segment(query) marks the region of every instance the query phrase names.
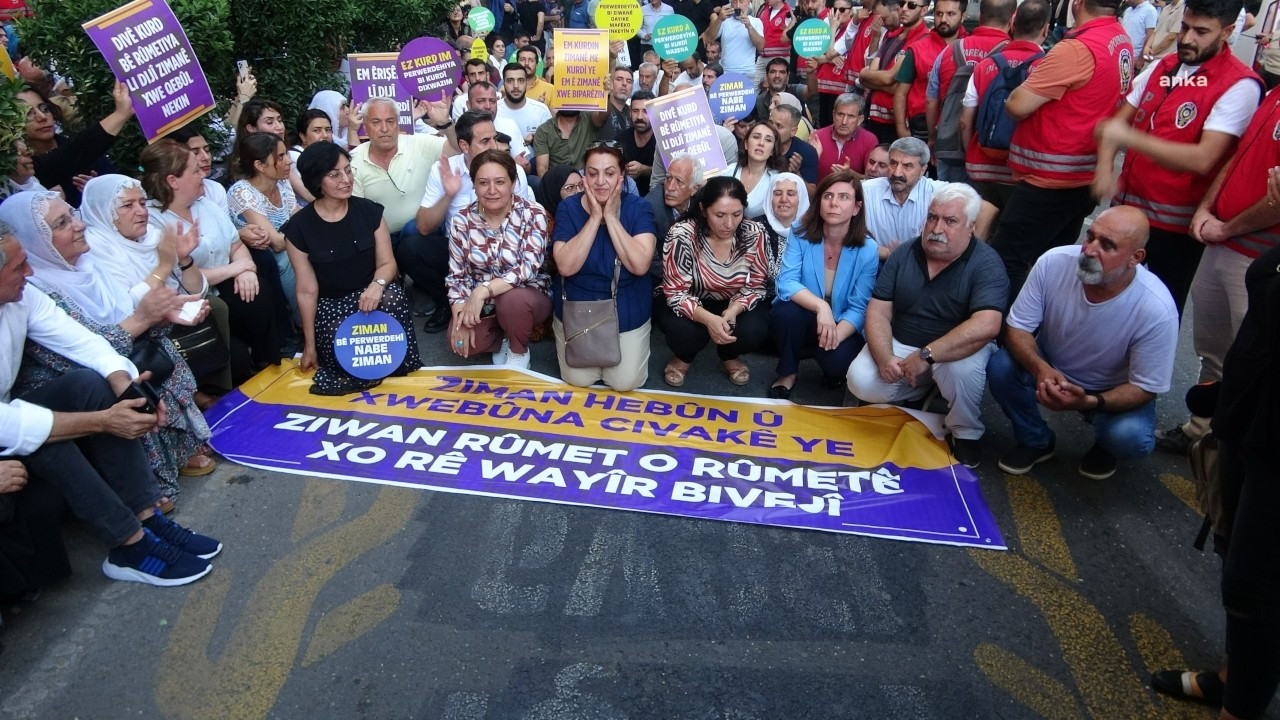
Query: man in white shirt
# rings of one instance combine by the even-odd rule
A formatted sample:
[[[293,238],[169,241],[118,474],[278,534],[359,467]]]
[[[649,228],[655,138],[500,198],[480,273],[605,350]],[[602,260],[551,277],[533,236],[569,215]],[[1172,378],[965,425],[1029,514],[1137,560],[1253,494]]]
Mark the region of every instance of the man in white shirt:
[[[652,1],[641,6],[642,20],[642,25],[634,39],[634,45],[629,48],[632,60],[642,60],[645,51],[652,50],[652,34],[657,23],[664,17],[674,14],[674,9],[660,0],[650,0]],[[656,92],[657,85],[649,90]]]
[[[538,126],[552,118],[551,112],[545,104],[526,96],[528,73],[524,66],[517,63],[508,63],[503,70],[503,82],[504,96],[497,104],[497,119],[513,121],[526,147],[532,143],[533,136]]]
[[[664,78],[670,78],[669,87],[662,89],[663,81],[659,82],[661,91],[659,96],[688,87],[693,87],[701,84],[704,65],[698,52],[694,51],[690,56],[677,64],[675,61],[667,60],[663,62]],[[676,70],[682,71],[677,74]]]
[[[208,560],[223,549],[219,541],[186,530],[154,511],[162,495],[139,438],[163,424],[165,409],[162,402],[144,410],[147,398],[119,400],[120,395],[133,387],[138,369],[102,338],[71,318],[38,289],[25,287],[31,268],[10,227],[0,222],[0,458],[0,486],[18,493],[29,482],[46,483],[56,488],[74,515],[111,549],[102,566],[107,577],[162,586],[182,585],[201,578],[212,569]],[[28,339],[85,367],[60,376],[16,399],[10,394],[21,363],[24,344]],[[53,232],[83,237],[84,225],[69,215]]]
[[[497,116],[499,102],[497,88],[488,82],[473,83],[468,90],[468,111],[480,111],[490,115],[496,130],[511,137],[510,150],[519,167],[527,171],[530,167],[529,151],[525,141],[525,133],[513,120]]]
[[[1141,52],[1146,46],[1156,25],[1160,12],[1147,0],[1128,0],[1129,6],[1121,18],[1122,25],[1129,36],[1132,44],[1136,51]],[[1134,66],[1140,68],[1145,64],[1141,61],[1137,61]]]
[[[468,109],[468,91],[472,84],[490,81],[489,65],[484,61],[476,59],[466,61],[464,68],[464,76],[465,82],[457,88],[450,110],[450,118],[455,121]]]
[[[868,233],[877,241],[881,261],[885,260],[900,243],[908,242],[921,235],[935,188],[939,183],[924,176],[930,157],[928,146],[916,137],[899,138],[890,146],[888,176],[862,182]]]
[[[751,15],[750,0],[731,0],[730,4],[716,9],[712,12],[710,25],[702,36],[704,41],[719,40],[721,52],[721,65],[726,73],[738,73],[759,82],[756,71],[757,53],[764,48],[763,23],[759,18]]]

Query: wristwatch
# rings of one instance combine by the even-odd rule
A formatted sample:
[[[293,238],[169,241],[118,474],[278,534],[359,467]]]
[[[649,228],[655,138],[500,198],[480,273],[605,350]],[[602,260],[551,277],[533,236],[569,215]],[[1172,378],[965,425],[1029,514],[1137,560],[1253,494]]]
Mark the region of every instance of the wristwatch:
[[[919,350],[919,355],[927,364],[933,366],[935,363],[931,350],[927,345]]]
[[[384,288],[387,286],[387,281],[383,279],[374,277],[373,282]]]

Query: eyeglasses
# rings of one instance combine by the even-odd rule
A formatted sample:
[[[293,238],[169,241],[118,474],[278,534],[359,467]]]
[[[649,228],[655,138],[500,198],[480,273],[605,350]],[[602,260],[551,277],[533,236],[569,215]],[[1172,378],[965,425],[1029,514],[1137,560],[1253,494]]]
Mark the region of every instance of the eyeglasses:
[[[852,7],[843,7],[837,6],[832,9],[837,12],[846,12],[852,10]]]
[[[348,166],[347,168],[339,169],[335,169],[327,173],[325,177],[334,181],[338,181],[343,178],[350,179],[354,179],[355,173],[352,167]]]
[[[906,2],[904,6],[909,9],[912,10],[921,9],[919,8],[927,7],[927,3]]]
[[[35,120],[38,115],[50,116],[53,114],[51,104],[44,102],[42,102],[37,105],[29,107],[26,113],[26,120],[29,122]]]
[[[70,211],[60,216],[49,223],[49,227],[52,232],[60,232],[72,226],[74,222],[79,216],[78,210],[72,208]]]
[[[562,195],[570,195],[582,192],[585,188],[585,184],[581,181],[574,183],[567,183],[562,186],[561,191]]]

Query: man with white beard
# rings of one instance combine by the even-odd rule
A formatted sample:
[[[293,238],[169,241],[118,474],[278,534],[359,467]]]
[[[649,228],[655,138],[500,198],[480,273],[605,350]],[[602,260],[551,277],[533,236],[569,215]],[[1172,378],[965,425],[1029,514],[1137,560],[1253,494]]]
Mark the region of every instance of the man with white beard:
[[[1113,476],[1119,459],[1150,453],[1155,446],[1155,397],[1170,388],[1178,335],[1178,315],[1172,297],[1162,281],[1142,265],[1149,228],[1145,215],[1135,207],[1117,206],[1102,212],[1088,230],[1083,244],[1053,248],[1039,257],[1008,315],[1004,348],[991,357],[987,370],[993,396],[1011,422],[1018,446],[1001,457],[998,467],[1007,474],[1020,475],[1055,456],[1055,437],[1038,410],[1079,411],[1094,428],[1095,442],[1079,462],[1078,474],[1099,481]]]

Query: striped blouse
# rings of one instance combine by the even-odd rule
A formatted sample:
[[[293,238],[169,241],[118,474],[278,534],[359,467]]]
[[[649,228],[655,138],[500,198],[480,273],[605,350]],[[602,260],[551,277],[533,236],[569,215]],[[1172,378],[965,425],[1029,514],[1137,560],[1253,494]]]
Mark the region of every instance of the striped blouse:
[[[449,247],[449,275],[446,282],[450,304],[464,303],[474,288],[482,282],[499,279],[504,280],[514,287],[526,287],[547,291],[550,286],[549,276],[542,270],[546,260],[548,221],[546,212],[538,205],[514,195],[512,208],[499,231],[488,229],[477,201],[462,209],[450,222]]]
[[[662,286],[669,307],[679,316],[692,318],[703,299],[727,300],[732,299],[751,309],[764,297],[768,278],[768,261],[764,228],[760,223],[744,219],[738,229],[729,260],[723,263],[716,258],[709,243],[693,221],[685,220],[672,225],[665,240],[663,254],[664,278]]]

